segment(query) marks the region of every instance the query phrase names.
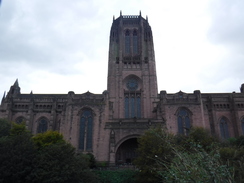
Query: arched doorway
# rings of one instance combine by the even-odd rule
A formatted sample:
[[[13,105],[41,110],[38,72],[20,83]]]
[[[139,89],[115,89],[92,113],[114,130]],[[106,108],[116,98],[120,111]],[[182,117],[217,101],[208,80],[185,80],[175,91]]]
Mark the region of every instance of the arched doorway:
[[[137,153],[136,150],[138,147],[138,145],[137,138],[132,138],[123,142],[118,148],[116,154],[116,164],[119,165],[130,165],[132,164],[134,159],[137,157]]]

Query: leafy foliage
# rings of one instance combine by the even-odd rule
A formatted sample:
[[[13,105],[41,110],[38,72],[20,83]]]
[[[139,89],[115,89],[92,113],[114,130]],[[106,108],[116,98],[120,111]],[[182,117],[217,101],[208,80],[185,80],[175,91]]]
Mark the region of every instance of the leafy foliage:
[[[30,136],[30,132],[26,129],[25,123],[18,124],[14,123],[12,123],[12,128],[10,130],[10,135],[15,136],[21,135],[24,134],[29,134]]]
[[[92,169],[97,167],[97,163],[95,158],[93,154],[89,153],[87,153],[86,156],[88,160],[89,164],[89,167]]]
[[[20,182],[31,183],[67,183],[65,182],[74,183],[97,183],[98,181],[97,177],[89,168],[89,158],[84,154],[77,155],[74,147],[63,139],[63,136],[57,132],[49,131],[45,133],[36,135],[37,136],[32,137],[31,133],[26,129],[25,124],[12,124],[12,128],[10,129],[6,122],[7,121],[0,121],[7,124],[0,124],[0,132],[3,132],[0,137],[0,182],[7,183],[22,183]]]
[[[61,143],[65,143],[65,140],[63,139],[63,135],[59,133],[56,131],[48,131],[44,133],[40,133],[33,137],[33,140],[36,146],[40,149],[45,148],[43,147],[49,146],[53,144]]]
[[[78,182],[82,181],[82,177],[84,174],[83,170],[87,170],[88,172],[88,162],[84,161],[84,159],[80,156],[76,156],[75,151],[75,150],[70,144],[64,143],[55,143],[57,144],[52,144],[48,146],[46,146],[38,152],[35,162],[36,162],[34,165],[34,169],[31,176],[31,180],[34,182],[46,183],[48,182],[57,183],[74,182]]]
[[[214,146],[217,142],[217,139],[211,135],[209,131],[201,127],[192,127],[191,129],[188,137],[189,141],[190,142],[200,145],[203,149],[207,151],[211,151],[212,147],[213,144]]]
[[[175,136],[168,134],[166,130],[158,129],[151,129],[142,136],[139,141],[139,156],[135,162],[140,170],[140,175],[145,180],[144,182],[234,182],[234,178],[233,173],[236,169],[228,163],[223,161],[221,157],[223,156],[220,150],[220,143],[203,128],[192,128],[188,136]],[[233,151],[227,154],[228,157],[233,157]],[[139,182],[143,182],[144,181],[138,178]],[[238,157],[239,161],[240,157]],[[239,166],[238,170],[240,170]]]
[[[145,134],[138,139],[139,146],[138,149],[138,153],[139,155],[134,162],[139,169],[140,170],[137,178],[139,182],[143,183],[144,182],[148,183],[153,182],[159,182],[160,180],[157,173],[160,169],[160,171],[165,171],[165,167],[158,164],[158,158],[162,161],[167,164],[168,163],[172,160],[173,156],[173,152],[171,147],[171,143],[174,144],[174,140],[173,135],[169,134],[163,129],[159,127],[158,128],[154,128],[149,130],[145,132]]]
[[[200,146],[191,148],[191,152],[177,149],[174,149],[175,157],[172,161],[169,166],[167,166],[168,170],[164,172],[158,172],[161,176],[164,182],[200,182],[222,182],[224,183],[233,182],[233,178],[231,169],[226,165],[222,164],[219,153],[214,151],[208,153]],[[165,164],[159,160],[159,164],[160,162],[165,167]],[[195,152],[192,151],[193,148]]]
[[[4,137],[0,138],[0,163],[1,161],[0,168],[0,182],[7,183],[30,182],[32,181],[28,179],[28,175],[32,173],[33,167],[33,159],[34,161],[36,155],[36,151],[34,147],[34,145],[31,139],[31,134],[24,128],[22,128],[26,126],[23,124],[19,124],[21,125],[16,124],[15,126],[14,124],[11,130],[10,129],[8,134],[12,134],[11,135]]]
[[[54,183],[79,182],[95,182],[96,176],[90,172],[89,167],[90,163],[87,155],[79,154],[81,155],[76,155],[75,148],[70,144],[66,142],[61,134],[55,131],[48,131],[42,134],[38,134],[32,138],[38,150],[34,166],[34,169],[31,175],[31,180],[35,183],[46,183],[50,182]]]
[[[10,132],[11,127],[11,123],[5,119],[0,119],[0,138],[6,136],[8,136]]]
[[[99,178],[99,183],[134,183],[135,181],[135,177],[137,173],[136,171],[130,170],[116,170],[118,171],[113,170],[113,171],[108,170],[104,170],[102,171],[95,171]]]
[[[238,137],[234,143],[234,145],[236,145],[238,147],[244,147],[244,135],[243,135],[239,137]]]
[[[221,158],[224,164],[228,164],[228,165],[233,167],[235,180],[237,182],[244,182],[244,148],[242,147],[228,146],[230,147],[223,147],[219,150]]]

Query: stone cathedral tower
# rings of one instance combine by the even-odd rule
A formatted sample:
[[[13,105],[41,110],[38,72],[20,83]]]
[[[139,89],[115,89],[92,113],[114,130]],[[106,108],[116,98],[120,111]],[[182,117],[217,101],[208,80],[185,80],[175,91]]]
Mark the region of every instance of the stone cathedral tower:
[[[114,20],[113,21],[110,33],[109,58],[108,69],[108,81],[107,86],[109,94],[109,99],[113,106],[114,110],[110,117],[115,118],[153,118],[153,101],[155,103],[158,92],[157,85],[157,81],[152,33],[148,20],[143,18],[141,15],[137,16],[122,16],[120,13],[120,17]]]
[[[117,19],[113,19],[110,34],[110,36],[108,70],[108,80],[107,87],[110,113],[109,111],[109,118],[106,126],[111,129],[110,144],[110,159],[115,161],[116,164],[123,163],[131,163],[136,156],[135,149],[137,146],[136,138],[140,135],[153,123],[163,122],[161,120],[157,120],[156,114],[152,112],[157,105],[158,95],[156,70],[152,31],[147,19],[144,19],[141,15],[135,16],[128,15],[124,16],[120,13],[120,15]],[[119,140],[117,145],[113,143],[115,140]]]

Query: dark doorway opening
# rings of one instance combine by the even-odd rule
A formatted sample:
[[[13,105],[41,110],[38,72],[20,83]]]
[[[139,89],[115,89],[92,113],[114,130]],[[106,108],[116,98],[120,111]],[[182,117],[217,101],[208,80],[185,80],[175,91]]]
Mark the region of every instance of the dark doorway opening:
[[[132,165],[134,160],[137,156],[137,154],[136,150],[138,147],[138,145],[137,138],[133,138],[125,141],[121,144],[117,150],[116,155],[116,164],[119,165]]]

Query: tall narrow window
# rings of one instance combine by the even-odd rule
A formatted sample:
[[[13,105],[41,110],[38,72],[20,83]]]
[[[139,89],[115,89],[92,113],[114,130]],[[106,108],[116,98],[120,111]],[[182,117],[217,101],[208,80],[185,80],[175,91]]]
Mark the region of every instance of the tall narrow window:
[[[180,134],[187,135],[189,134],[190,126],[191,126],[190,121],[190,116],[189,112],[185,109],[180,109],[178,113],[178,117],[177,122],[178,120],[178,133]]]
[[[133,53],[134,55],[138,54],[138,37],[137,32],[135,29],[133,32]]]
[[[37,133],[43,133],[47,131],[48,127],[48,122],[46,118],[40,118],[40,121],[39,119],[38,124]]]
[[[241,121],[242,133],[244,136],[244,116]]]
[[[129,97],[127,94],[125,97],[125,118],[129,118]]]
[[[130,34],[129,30],[126,30],[125,35],[125,52],[126,54],[130,54]]]
[[[127,93],[125,96],[125,118],[132,118],[136,117],[137,118],[141,118],[141,102],[140,93]]]
[[[80,121],[80,132],[79,145],[79,149],[83,151],[91,151],[92,149],[92,139],[93,119],[92,111],[89,109],[85,109],[82,113]]]
[[[137,117],[140,118],[141,118],[141,99],[139,93],[137,96],[137,102],[136,100],[137,108]]]
[[[135,95],[131,94],[133,95],[130,95],[130,99],[131,109],[131,117],[136,117],[135,110]]]
[[[225,117],[222,117],[220,120],[220,124],[219,122],[220,128],[220,133],[222,138],[225,139],[229,138],[229,134],[227,120]]]
[[[127,86],[128,91],[126,91],[124,98],[124,104],[125,118],[132,118],[136,117],[137,118],[141,118],[141,96],[140,91],[138,91],[139,84],[137,79],[132,77],[133,78],[128,79],[126,83],[126,88]]]

